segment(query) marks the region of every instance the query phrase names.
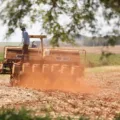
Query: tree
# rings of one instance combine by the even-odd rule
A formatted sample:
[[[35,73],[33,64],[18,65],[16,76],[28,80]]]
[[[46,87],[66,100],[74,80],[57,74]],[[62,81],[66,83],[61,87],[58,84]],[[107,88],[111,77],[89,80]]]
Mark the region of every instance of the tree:
[[[25,21],[26,16],[32,24],[36,22],[41,22],[43,28],[46,32],[46,33],[51,35],[52,36],[51,43],[53,46],[59,46],[59,41],[65,42],[74,43],[74,39],[73,39],[75,34],[79,34],[81,30],[88,31],[94,35],[101,36],[100,29],[101,31],[101,26],[98,26],[98,22],[97,13],[101,7],[102,9],[102,15],[104,19],[107,24],[111,24],[111,20],[115,20],[114,24],[115,26],[112,31],[112,34],[119,35],[120,33],[119,29],[120,23],[119,17],[120,12],[120,8],[118,7],[120,4],[119,0],[13,0],[15,1],[9,0],[1,0],[0,7],[1,5],[0,13],[0,17],[3,22],[3,24],[5,24],[8,26],[7,35],[8,36],[12,34],[15,30],[17,28],[21,26]],[[60,23],[60,18],[62,15],[64,20],[64,16],[68,16],[68,22],[64,24],[64,25]]]

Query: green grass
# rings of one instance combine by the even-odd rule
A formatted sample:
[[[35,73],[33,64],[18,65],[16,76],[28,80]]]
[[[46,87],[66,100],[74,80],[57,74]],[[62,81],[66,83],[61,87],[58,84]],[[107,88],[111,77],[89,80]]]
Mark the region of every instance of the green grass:
[[[86,63],[88,67],[104,66],[109,65],[109,66],[116,65],[120,65],[120,54],[113,54],[107,57],[103,57],[103,59],[101,59],[101,54],[87,54],[86,59]]]
[[[24,108],[22,108],[18,110],[14,108],[1,108],[0,111],[0,120],[88,120],[90,119],[84,116],[79,117],[81,118],[75,119],[68,116],[65,117],[64,115],[64,117],[60,116],[53,119],[47,112],[46,115],[42,116],[38,115],[36,117],[35,112],[28,110]]]
[[[4,54],[2,53],[0,53],[0,62],[3,61]]]
[[[0,111],[0,120],[91,120],[91,119],[85,116],[82,116],[77,119],[76,118],[72,118],[68,116],[64,117],[60,116],[55,118],[53,118],[48,114],[47,114],[44,116],[37,115],[36,117],[35,112],[28,110],[24,108],[19,109],[19,110],[12,108],[1,108]],[[116,114],[113,119],[114,120],[120,120],[120,114]],[[103,120],[101,119],[100,118],[99,116],[99,119],[100,120]],[[97,120],[98,120],[98,119],[94,119]]]

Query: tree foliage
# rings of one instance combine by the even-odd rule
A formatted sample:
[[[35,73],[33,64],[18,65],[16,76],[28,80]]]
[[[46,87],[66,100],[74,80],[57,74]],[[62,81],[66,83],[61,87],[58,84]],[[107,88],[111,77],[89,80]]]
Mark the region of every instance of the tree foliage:
[[[65,42],[74,43],[74,39],[73,38],[75,34],[79,34],[82,30],[87,31],[88,31],[94,35],[98,35],[98,36],[102,35],[100,33],[102,26],[98,26],[99,19],[96,17],[100,8],[102,9],[102,17],[104,17],[105,23],[106,21],[108,25],[111,24],[110,20],[115,19],[114,26],[112,33],[118,35],[120,34],[119,28],[120,22],[119,17],[120,13],[120,9],[119,7],[120,3],[119,0],[14,0],[14,2],[11,0],[1,0],[0,4],[1,6],[0,13],[0,17],[3,22],[4,25],[5,23],[8,27],[7,34],[8,36],[12,34],[15,30],[17,28],[24,24],[28,25],[25,23],[26,19],[31,22],[31,24],[38,22],[42,23],[42,27],[45,31],[46,33],[51,35],[52,36],[51,43],[54,47],[59,45],[59,41]],[[68,22],[61,24],[61,21],[65,20],[64,16],[68,16]]]

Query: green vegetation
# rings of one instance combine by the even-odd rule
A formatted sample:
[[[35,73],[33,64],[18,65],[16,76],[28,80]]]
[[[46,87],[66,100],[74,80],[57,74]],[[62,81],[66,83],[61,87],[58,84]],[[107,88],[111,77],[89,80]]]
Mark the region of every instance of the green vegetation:
[[[6,108],[1,108],[0,111],[0,120],[53,120],[53,119],[49,114],[47,116],[47,114],[44,116],[35,116],[35,113],[32,111],[30,111],[26,109],[22,108],[19,110],[17,110],[13,108],[11,109],[12,108],[4,109]],[[74,118],[68,117],[64,117],[60,116],[55,118],[54,119],[55,120],[74,120]],[[89,120],[89,118],[82,116],[81,117],[76,120]]]
[[[0,120],[90,120],[90,118],[83,116],[82,116],[79,118],[78,119],[69,117],[60,117],[60,116],[53,119],[48,113],[48,115],[46,114],[45,116],[41,116],[35,115],[36,114],[32,111],[30,111],[26,109],[22,108],[19,110],[17,110],[13,108],[12,109],[10,108],[4,109],[6,108],[1,108],[0,111]],[[120,120],[120,114],[116,114],[113,120]],[[96,120],[98,120],[97,118]],[[101,118],[100,120],[102,120]]]
[[[22,109],[18,111],[14,109],[6,109],[2,108],[0,111],[0,120],[50,120],[52,119],[48,116],[42,117],[33,116],[30,111],[27,110],[23,108]]]
[[[104,57],[100,54],[94,54],[90,53],[92,54],[88,53],[90,54],[87,54],[86,60],[87,58],[86,63],[88,67],[91,67],[101,66],[112,65],[120,65],[120,54],[111,54],[110,56],[106,57],[104,55]]]
[[[4,54],[2,53],[0,53],[0,63],[3,59]]]

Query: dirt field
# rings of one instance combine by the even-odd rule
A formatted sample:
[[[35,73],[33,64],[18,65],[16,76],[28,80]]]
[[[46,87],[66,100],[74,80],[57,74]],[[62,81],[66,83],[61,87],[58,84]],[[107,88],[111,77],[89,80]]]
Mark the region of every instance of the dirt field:
[[[99,53],[100,55],[101,51],[107,51],[113,53],[120,54],[120,46],[118,45],[119,46],[110,47],[112,46],[107,47],[101,46],[92,47],[88,47],[84,46],[78,48],[86,50],[87,53]],[[72,50],[74,48],[75,49],[79,49],[75,47],[72,47]],[[65,48],[64,47],[64,49],[65,49]],[[67,49],[67,48],[66,47],[66,49]]]
[[[10,87],[8,83],[9,83],[9,76],[4,75],[0,76],[0,107],[4,106],[5,107],[14,107],[19,108],[22,106],[26,107],[35,111],[37,113],[35,114],[43,115],[48,112],[51,116],[55,117],[60,115],[65,116],[70,116],[76,118],[77,118],[81,115],[85,115],[91,118],[91,120],[95,120],[95,119],[100,117],[105,119],[110,120],[114,117],[115,114],[120,112],[120,66],[111,66],[109,67],[94,68],[86,69],[85,76],[85,77],[80,80],[76,81],[76,83],[71,86],[71,89],[67,88],[63,90],[34,90],[25,88],[15,87]],[[75,88],[75,84],[79,84],[79,91],[74,89]]]
[[[87,53],[101,53],[102,50],[106,50],[113,53],[120,54],[120,46],[109,47],[105,47],[99,46],[101,47],[80,47],[80,49],[85,49]],[[4,47],[0,46],[0,53],[4,51]],[[75,49],[76,49],[76,48],[75,47]]]
[[[108,46],[110,47],[105,47],[99,46],[101,47],[81,47],[87,51],[87,53],[101,53],[101,51],[104,51],[102,50],[107,51],[114,53],[119,54],[120,54],[120,46],[116,46],[112,47]]]
[[[51,89],[53,87],[50,86],[46,87],[50,88],[46,90],[34,90],[30,88],[16,87],[10,87],[9,84],[9,76],[5,75],[0,75],[0,107],[4,106],[5,107],[14,107],[19,108],[23,106],[29,109],[32,109],[38,115],[44,115],[48,112],[52,117],[61,116],[70,116],[75,118],[79,118],[79,116],[84,115],[89,117],[93,120],[99,118],[107,120],[112,120],[115,115],[115,114],[120,112],[120,66],[108,66],[110,67],[92,68],[86,69],[84,77],[78,80],[71,84],[67,79],[65,86],[61,85],[61,82],[58,82],[59,86],[60,87],[57,86],[57,88]],[[105,48],[99,47],[81,47],[84,49],[89,53],[101,53],[101,51]],[[120,46],[116,46],[113,48],[106,49],[111,52],[119,54],[120,52]],[[2,50],[2,48],[0,48],[0,53]],[[40,86],[43,86],[42,82]],[[51,84],[52,86],[52,81]]]

